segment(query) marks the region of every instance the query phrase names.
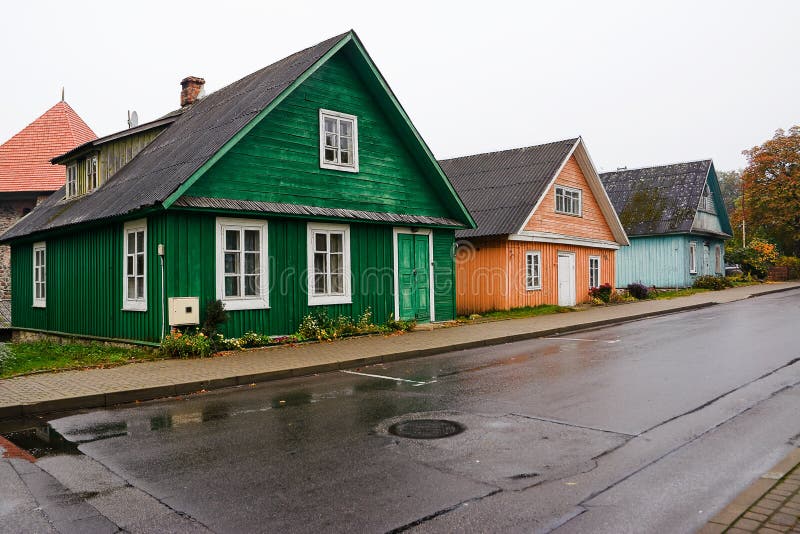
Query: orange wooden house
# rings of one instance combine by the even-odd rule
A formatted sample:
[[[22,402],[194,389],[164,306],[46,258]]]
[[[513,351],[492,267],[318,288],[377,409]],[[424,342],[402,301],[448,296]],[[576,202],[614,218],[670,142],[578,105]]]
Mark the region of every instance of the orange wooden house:
[[[477,229],[455,232],[459,245],[456,258],[457,310],[459,315],[545,304],[573,305],[589,300],[589,289],[607,283],[615,285],[615,250],[629,244],[626,234],[604,189],[582,139],[578,138],[529,147],[439,161],[477,224]]]

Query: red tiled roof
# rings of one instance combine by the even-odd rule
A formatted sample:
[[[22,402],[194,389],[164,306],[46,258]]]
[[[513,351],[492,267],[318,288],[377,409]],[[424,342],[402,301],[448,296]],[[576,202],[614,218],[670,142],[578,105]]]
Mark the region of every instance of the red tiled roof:
[[[60,101],[33,122],[0,146],[0,192],[51,191],[59,189],[65,183],[65,171],[63,166],[50,164],[50,159],[64,153],[81,144],[95,139],[96,135],[66,102]]]

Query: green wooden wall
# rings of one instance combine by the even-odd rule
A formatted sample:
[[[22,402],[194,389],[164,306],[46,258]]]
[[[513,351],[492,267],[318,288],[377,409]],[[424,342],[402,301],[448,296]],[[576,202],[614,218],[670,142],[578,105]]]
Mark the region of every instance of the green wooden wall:
[[[157,342],[161,335],[160,269],[156,246],[165,244],[165,276],[166,296],[198,296],[202,309],[205,303],[216,298],[216,256],[215,245],[216,219],[215,215],[187,212],[166,212],[148,217],[147,250],[147,280],[148,310],[144,312],[122,311],[123,223],[119,222],[77,234],[57,236],[47,240],[47,308],[32,308],[32,243],[12,244],[12,319],[14,327],[107,338]],[[294,333],[304,316],[308,314],[306,264],[306,221],[268,218],[269,292],[270,309],[229,311],[230,320],[221,329],[226,336],[239,336],[248,331],[272,334]],[[374,224],[350,224],[352,287],[353,304],[324,306],[330,315],[358,316],[368,307],[372,307],[374,322],[384,322],[394,310],[394,285],[392,227]],[[453,259],[451,253],[454,236],[453,230],[435,230],[434,235],[434,287],[436,320],[447,320],[455,317],[455,287]]]
[[[228,198],[289,203],[314,206],[421,215],[459,217],[448,209],[381,108],[344,54],[337,54],[311,76],[199,179],[185,194],[192,196]],[[359,173],[321,169],[319,163],[319,108],[356,115],[358,120]]]

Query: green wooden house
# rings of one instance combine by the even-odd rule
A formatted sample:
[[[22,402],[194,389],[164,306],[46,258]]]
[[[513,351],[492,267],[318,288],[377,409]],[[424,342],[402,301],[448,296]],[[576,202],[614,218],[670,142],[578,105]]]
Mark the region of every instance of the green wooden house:
[[[291,55],[202,98],[203,79],[191,77],[182,80],[181,108],[156,120],[89,142],[52,161],[65,167],[66,185],[0,237],[11,246],[13,269],[12,321],[15,329],[106,339],[158,342],[171,325],[201,321],[206,302],[222,299],[230,317],[222,332],[231,337],[250,331],[271,334],[293,333],[308,312],[323,309],[330,315],[358,316],[370,307],[377,323],[393,317],[424,322],[455,318],[454,230],[474,227],[474,221],[354,32],[348,32]]]
[[[616,261],[616,285],[623,288],[632,283],[658,287],[690,287],[698,276],[724,275],[725,241],[731,237],[732,231],[721,193],[718,179],[711,159],[635,169],[621,169],[599,175],[630,240],[630,246],[618,251]]]

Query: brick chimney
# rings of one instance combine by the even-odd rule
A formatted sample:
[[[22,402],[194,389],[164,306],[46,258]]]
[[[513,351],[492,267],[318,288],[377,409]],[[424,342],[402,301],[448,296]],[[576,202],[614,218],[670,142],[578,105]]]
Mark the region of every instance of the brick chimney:
[[[191,76],[184,78],[181,82],[182,89],[180,95],[180,100],[181,108],[195,103],[206,81],[202,78]]]

